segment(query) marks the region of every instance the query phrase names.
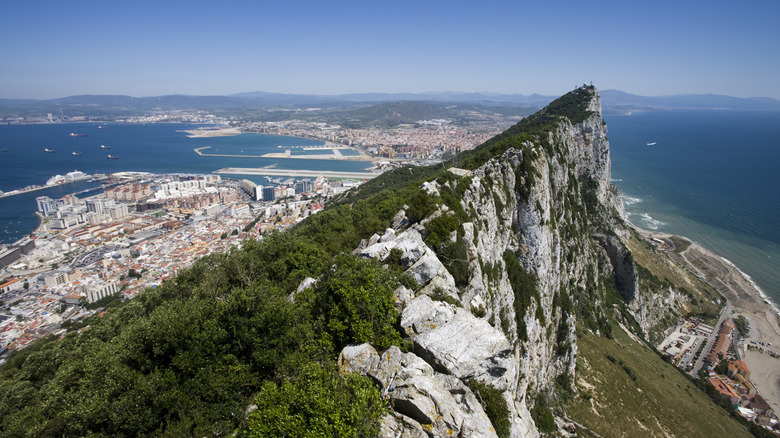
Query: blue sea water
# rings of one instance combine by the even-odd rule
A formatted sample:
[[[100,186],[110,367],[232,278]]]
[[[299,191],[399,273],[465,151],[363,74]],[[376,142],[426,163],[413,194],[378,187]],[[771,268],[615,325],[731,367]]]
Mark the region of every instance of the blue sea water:
[[[698,111],[645,112],[624,116],[606,116],[612,159],[612,178],[623,195],[630,221],[643,228],[686,236],[732,262],[752,279],[766,295],[776,303],[780,303],[780,174],[780,112],[722,111]]]
[[[286,147],[325,145],[322,141],[301,138],[258,134],[246,134],[224,137],[188,138],[184,130],[195,129],[196,125],[174,124],[151,124],[147,125],[109,124],[106,129],[98,129],[98,124],[46,124],[42,125],[0,125],[0,149],[8,149],[0,154],[0,190],[6,192],[34,184],[43,185],[52,176],[77,170],[90,174],[123,171],[139,171],[155,173],[210,173],[223,167],[250,167],[257,168],[272,165],[279,169],[363,171],[371,163],[354,161],[284,159],[256,157],[271,152],[283,152]],[[21,194],[0,199],[0,243],[11,243],[33,231],[38,226],[35,197],[46,195],[55,198],[98,185],[82,182]],[[255,157],[219,157],[198,155],[193,149],[209,146],[203,153],[250,156]],[[268,182],[261,176],[236,175],[231,177],[249,179],[262,184]],[[86,134],[88,137],[70,137],[70,133]],[[333,153],[329,148],[318,153]],[[119,158],[109,160],[108,154]],[[294,147],[291,151],[304,152]],[[55,150],[48,154],[44,149]],[[308,155],[317,151],[305,151]],[[111,147],[104,150],[101,145]],[[73,152],[82,154],[76,157]]]

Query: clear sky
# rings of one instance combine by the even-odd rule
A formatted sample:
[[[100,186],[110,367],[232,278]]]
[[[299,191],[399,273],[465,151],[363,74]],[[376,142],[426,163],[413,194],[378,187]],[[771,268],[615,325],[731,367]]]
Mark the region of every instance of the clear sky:
[[[599,89],[617,89],[636,94],[652,96],[685,93],[712,93],[736,96],[780,98],[780,0],[710,1],[467,1],[241,1],[23,1],[5,1],[0,8],[0,98],[53,98],[79,94],[120,94],[140,96],[171,94],[213,95],[252,91],[328,94],[360,92],[421,92],[454,91],[560,95],[583,83],[592,81]]]

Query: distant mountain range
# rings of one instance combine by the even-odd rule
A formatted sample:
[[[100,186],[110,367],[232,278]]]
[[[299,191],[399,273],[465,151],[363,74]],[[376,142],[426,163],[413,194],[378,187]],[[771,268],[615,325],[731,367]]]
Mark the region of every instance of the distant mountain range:
[[[780,100],[768,98],[739,98],[725,95],[705,94],[686,94],[652,97],[635,95],[616,90],[604,90],[600,92],[603,107],[605,112],[623,112],[641,110],[705,109],[754,110],[780,110]]]
[[[261,92],[257,91],[223,96],[170,95],[149,97],[135,97],[123,95],[79,95],[47,100],[21,99],[0,99],[0,115],[40,115],[59,112],[61,108],[70,115],[120,116],[159,110],[178,110],[195,109],[213,111],[217,110],[242,113],[248,111],[309,107],[330,108],[359,108],[381,103],[408,101],[439,103],[467,103],[505,107],[520,107],[537,109],[548,104],[556,96],[514,94],[446,92],[436,93],[368,93],[333,95],[291,94]],[[745,98],[708,94],[688,94],[652,97],[635,95],[616,90],[602,90],[601,94],[604,113],[624,113],[647,110],[707,109],[756,110],[780,110],[780,100],[768,98]]]

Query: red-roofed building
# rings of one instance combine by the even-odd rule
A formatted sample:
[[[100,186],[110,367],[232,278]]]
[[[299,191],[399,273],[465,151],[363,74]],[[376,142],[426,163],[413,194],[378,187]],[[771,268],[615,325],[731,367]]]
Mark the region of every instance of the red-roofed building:
[[[4,283],[0,284],[0,294],[8,292],[14,290],[18,290],[23,288],[23,283],[19,278],[14,278]]]
[[[725,397],[729,398],[732,406],[736,406],[740,400],[740,396],[728,385],[723,382],[720,378],[716,377],[710,377],[709,380],[718,391]]]
[[[750,371],[744,361],[739,360],[729,361],[728,370],[727,374],[731,379],[735,378],[735,375],[740,375],[747,380],[751,379],[750,378]]]

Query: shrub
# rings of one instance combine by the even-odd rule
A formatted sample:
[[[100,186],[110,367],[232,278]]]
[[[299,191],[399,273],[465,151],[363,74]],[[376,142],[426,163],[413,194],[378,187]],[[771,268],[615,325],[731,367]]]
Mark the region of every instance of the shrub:
[[[484,410],[491,422],[499,438],[506,438],[510,436],[510,431],[511,425],[509,419],[509,413],[506,401],[500,391],[493,387],[473,379],[469,379],[466,383],[478,399]]]

